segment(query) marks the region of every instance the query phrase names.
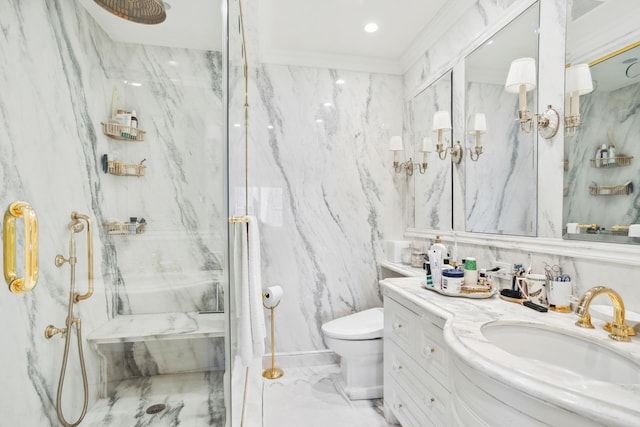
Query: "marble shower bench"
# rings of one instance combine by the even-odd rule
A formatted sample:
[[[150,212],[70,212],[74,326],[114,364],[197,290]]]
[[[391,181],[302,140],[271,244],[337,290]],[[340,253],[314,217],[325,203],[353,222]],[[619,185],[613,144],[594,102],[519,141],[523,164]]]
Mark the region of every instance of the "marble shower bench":
[[[89,333],[87,340],[101,358],[100,369],[101,397],[107,397],[120,381],[138,377],[169,374],[224,370],[224,313],[196,312],[162,313],[122,315],[116,317]]]

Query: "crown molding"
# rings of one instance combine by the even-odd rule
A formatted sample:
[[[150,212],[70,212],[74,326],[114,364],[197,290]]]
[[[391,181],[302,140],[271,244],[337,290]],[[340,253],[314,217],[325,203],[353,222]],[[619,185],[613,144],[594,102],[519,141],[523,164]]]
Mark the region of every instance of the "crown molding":
[[[452,28],[453,24],[475,3],[475,0],[449,0],[446,4],[436,15],[431,21],[421,32],[400,57],[400,64],[404,75],[419,59],[426,52],[440,39],[442,35]]]
[[[398,75],[402,75],[402,69],[398,61],[388,60],[361,56],[347,55],[337,55],[323,54],[305,51],[275,50],[277,49],[261,49],[261,62],[271,64],[300,66],[304,67],[325,68]]]

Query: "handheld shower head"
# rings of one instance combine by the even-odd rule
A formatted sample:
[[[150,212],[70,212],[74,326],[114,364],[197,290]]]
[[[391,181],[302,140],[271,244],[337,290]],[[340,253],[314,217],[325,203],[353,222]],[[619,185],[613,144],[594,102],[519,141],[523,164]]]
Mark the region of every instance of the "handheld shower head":
[[[71,222],[69,223],[68,228],[74,233],[78,233],[84,230],[84,224],[77,218],[73,218]]]

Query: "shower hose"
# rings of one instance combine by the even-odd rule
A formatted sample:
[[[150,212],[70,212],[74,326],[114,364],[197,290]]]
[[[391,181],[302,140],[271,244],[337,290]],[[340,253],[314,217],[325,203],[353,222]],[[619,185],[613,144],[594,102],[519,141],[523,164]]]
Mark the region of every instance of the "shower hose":
[[[64,427],[74,427],[80,424],[86,415],[88,403],[88,384],[82,344],[81,331],[81,318],[73,318],[73,312],[75,285],[75,270],[76,258],[75,249],[74,232],[72,229],[70,240],[70,252],[68,261],[71,267],[70,292],[68,311],[66,322],[66,327],[64,353],[57,390],[56,405],[58,419]],[[84,393],[83,407],[79,418],[73,423],[68,422],[65,418],[62,409],[62,395],[69,353],[72,326],[75,324],[80,365],[82,377]]]

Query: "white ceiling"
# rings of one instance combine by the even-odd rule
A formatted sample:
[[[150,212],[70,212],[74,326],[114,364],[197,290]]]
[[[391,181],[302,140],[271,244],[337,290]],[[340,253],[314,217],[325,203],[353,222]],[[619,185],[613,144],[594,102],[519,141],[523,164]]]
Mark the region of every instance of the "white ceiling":
[[[442,11],[460,9],[474,0],[256,0],[260,10],[245,10],[246,15],[258,13],[259,27],[260,57],[264,62],[352,69],[402,74],[407,65],[402,63],[411,47],[417,44],[433,43],[438,34],[450,25],[451,14],[442,17]],[[114,41],[174,47],[184,47],[220,51],[222,38],[221,23],[221,0],[167,0],[171,7],[167,12],[167,21],[158,25],[144,25],[133,23],[117,17],[104,10],[92,0],[78,0],[89,12]],[[366,33],[363,28],[365,24],[374,21],[380,26],[376,33]],[[421,54],[425,49],[414,49]],[[257,22],[254,18],[247,22]]]
[[[313,65],[329,62],[338,65],[354,66],[354,62],[360,62],[362,68],[386,68],[400,72],[402,57],[416,41],[447,3],[458,3],[445,0],[327,0],[318,1],[308,0],[260,0],[260,54],[263,61]],[[376,33],[365,33],[364,26],[370,22],[378,23],[379,29]]]
[[[147,25],[131,22],[113,15],[98,5],[92,0],[77,0],[83,5],[96,21],[115,42],[133,43],[172,47],[186,47],[196,49],[222,51],[222,27],[221,0],[167,0],[170,7],[167,11],[167,18],[163,23],[155,25]]]

